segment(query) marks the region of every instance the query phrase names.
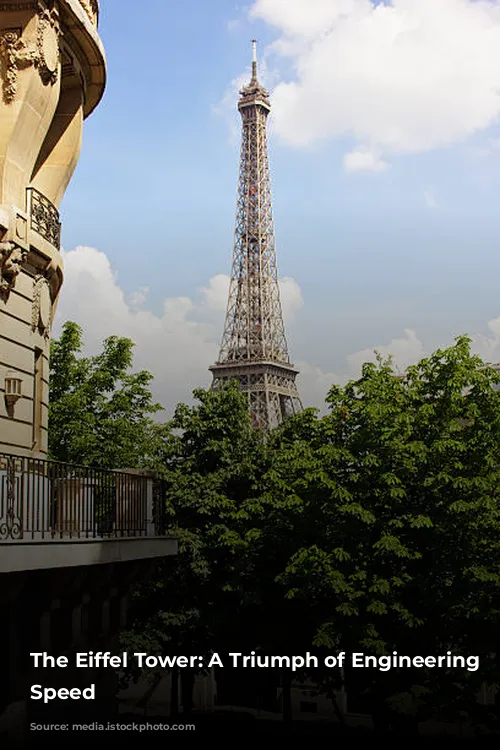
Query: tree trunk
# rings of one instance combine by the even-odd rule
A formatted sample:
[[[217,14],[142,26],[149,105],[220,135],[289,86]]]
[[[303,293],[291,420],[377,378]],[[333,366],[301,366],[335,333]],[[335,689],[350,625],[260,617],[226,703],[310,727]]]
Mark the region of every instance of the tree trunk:
[[[171,673],[171,685],[170,708],[170,716],[174,718],[178,716],[179,712],[179,673],[178,668],[174,666]]]
[[[340,724],[345,725],[345,717],[341,710],[340,709],[336,696],[331,697],[332,702],[334,711],[337,718]]]
[[[282,676],[282,713],[284,722],[291,722],[292,720],[291,684],[292,685],[291,673],[287,670],[284,670]]]
[[[184,669],[181,673],[181,681],[182,699],[183,713],[187,715],[191,715],[193,708],[193,699],[194,677],[194,673],[190,670]]]

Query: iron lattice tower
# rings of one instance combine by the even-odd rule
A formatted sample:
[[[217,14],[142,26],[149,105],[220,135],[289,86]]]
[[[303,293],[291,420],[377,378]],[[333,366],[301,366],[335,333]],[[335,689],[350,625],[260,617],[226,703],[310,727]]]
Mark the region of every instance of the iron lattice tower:
[[[234,249],[227,312],[218,362],[210,368],[213,375],[213,389],[230,380],[237,380],[249,399],[249,406],[254,426],[267,431],[280,424],[285,417],[303,409],[295,382],[298,372],[290,361],[284,326],[279,289],[272,206],[270,175],[267,147],[267,120],[270,110],[269,94],[259,83],[257,73],[256,41],[253,41],[252,77],[250,83],[241,90],[238,108],[242,118],[242,135]]]

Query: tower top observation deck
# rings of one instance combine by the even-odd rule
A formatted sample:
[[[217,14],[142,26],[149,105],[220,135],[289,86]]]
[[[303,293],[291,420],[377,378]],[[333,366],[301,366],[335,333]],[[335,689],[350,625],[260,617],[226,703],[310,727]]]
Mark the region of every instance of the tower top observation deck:
[[[258,79],[257,44],[256,40],[252,40],[252,76],[250,82],[240,90],[240,98],[238,104],[239,110],[246,107],[259,105],[270,111],[271,108],[268,91],[261,85]]]

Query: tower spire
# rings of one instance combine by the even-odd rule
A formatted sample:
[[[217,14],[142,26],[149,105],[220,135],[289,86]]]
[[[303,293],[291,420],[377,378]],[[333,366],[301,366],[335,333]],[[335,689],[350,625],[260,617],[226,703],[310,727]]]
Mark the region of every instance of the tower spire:
[[[258,78],[257,73],[257,42],[256,40],[252,40],[252,81],[253,81],[257,82]]]
[[[256,42],[252,41],[252,80],[241,90],[238,106],[242,119],[242,134],[235,237],[229,296],[224,329],[218,362],[210,368],[213,374],[213,390],[232,379],[239,381],[241,388],[248,396],[249,406],[254,426],[267,431],[278,425],[289,415],[301,410],[302,406],[295,382],[298,373],[290,361],[281,308],[274,234],[269,165],[267,149],[267,118],[271,108],[268,92],[257,81],[257,57]]]

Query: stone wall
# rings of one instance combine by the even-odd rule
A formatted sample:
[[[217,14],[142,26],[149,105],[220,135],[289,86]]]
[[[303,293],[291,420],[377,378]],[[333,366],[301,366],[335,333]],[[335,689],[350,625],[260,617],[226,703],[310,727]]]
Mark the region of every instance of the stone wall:
[[[63,280],[63,265],[61,255],[61,226],[58,209],[79,158],[84,118],[97,106],[105,87],[105,57],[97,31],[98,4],[92,0],[33,0],[23,3],[12,0],[0,5],[0,396],[0,452],[43,456],[47,451],[48,391],[50,330]],[[20,390],[19,399],[8,394],[8,385],[13,379]]]

